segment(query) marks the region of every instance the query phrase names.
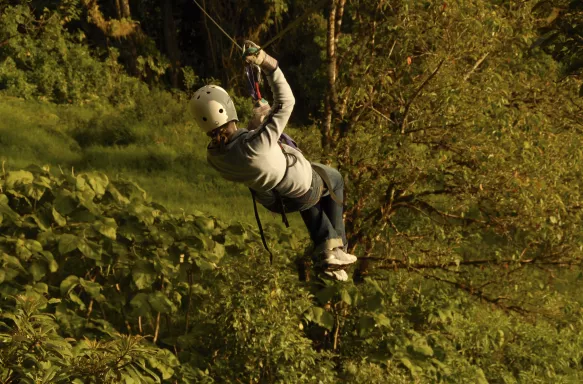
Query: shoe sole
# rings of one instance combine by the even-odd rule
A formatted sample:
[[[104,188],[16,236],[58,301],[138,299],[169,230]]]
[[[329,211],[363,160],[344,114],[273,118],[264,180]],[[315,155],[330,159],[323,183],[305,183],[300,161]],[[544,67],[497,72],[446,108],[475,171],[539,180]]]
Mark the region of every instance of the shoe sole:
[[[349,280],[349,277],[350,276],[346,275],[346,279],[343,279],[339,278],[334,274],[331,272],[330,274],[326,273],[331,271],[327,271],[323,273],[325,277],[336,281],[340,281],[344,282]]]
[[[333,271],[342,270],[354,263],[346,264],[329,264],[324,262],[322,263],[315,266],[315,267],[320,269],[326,272],[328,271],[333,272]]]

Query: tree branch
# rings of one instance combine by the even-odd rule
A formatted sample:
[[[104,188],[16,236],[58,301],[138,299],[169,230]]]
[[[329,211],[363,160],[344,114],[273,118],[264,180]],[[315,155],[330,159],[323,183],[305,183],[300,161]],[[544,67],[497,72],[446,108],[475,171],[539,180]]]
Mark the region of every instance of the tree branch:
[[[473,68],[465,75],[463,81],[467,81],[469,78],[475,71],[483,62],[487,57],[489,54],[489,52],[488,52],[481,57],[475,64]]]
[[[13,35],[11,36],[10,36],[2,41],[0,41],[0,47],[4,46],[4,45],[8,44],[9,40],[16,36],[17,35]]]
[[[449,270],[446,268],[462,266],[477,267],[485,265],[489,265],[498,266],[508,264],[519,264],[520,266],[537,265],[551,265],[563,267],[571,267],[580,265],[582,259],[577,259],[569,261],[562,261],[558,260],[554,261],[545,261],[545,259],[539,259],[535,258],[522,260],[518,260],[506,259],[502,260],[482,259],[478,260],[454,261],[443,263],[411,263],[405,260],[399,259],[368,256],[364,257],[359,257],[359,259],[390,263],[390,265],[381,265],[377,266],[378,269],[389,270],[396,268],[425,269],[439,269],[447,271]]]
[[[410,108],[413,102],[421,92],[422,90],[429,82],[438,72],[442,66],[446,59],[442,59],[436,68],[426,80],[419,86],[410,99],[407,103],[405,109],[401,123],[401,134],[405,134],[405,130],[407,123],[408,116],[410,111]]]
[[[441,278],[437,276],[430,274],[419,273],[422,277],[451,285],[471,295],[487,302],[493,304],[502,309],[507,310],[513,311],[524,315],[531,312],[524,308],[516,306],[507,306],[502,304],[501,301],[508,298],[504,296],[499,296],[495,298],[490,297],[485,294],[482,290],[454,281],[449,280]]]

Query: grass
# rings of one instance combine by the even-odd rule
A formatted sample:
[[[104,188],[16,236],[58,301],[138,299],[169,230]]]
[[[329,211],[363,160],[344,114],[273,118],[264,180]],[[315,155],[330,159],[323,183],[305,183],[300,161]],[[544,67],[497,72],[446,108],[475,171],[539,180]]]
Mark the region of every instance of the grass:
[[[132,112],[126,113],[100,108],[65,106],[7,97],[0,95],[0,162],[5,161],[6,170],[23,168],[32,163],[65,169],[74,168],[76,172],[95,170],[104,172],[114,181],[118,176],[135,181],[157,202],[176,212],[198,210],[217,217],[227,222],[255,223],[252,200],[246,187],[222,179],[205,161],[206,137],[184,118],[171,121],[154,114],[151,118],[141,119]],[[99,145],[100,132],[117,129],[130,138],[130,144],[121,146],[111,142],[106,145]],[[281,219],[260,206],[260,215],[266,231],[282,228]],[[291,225],[299,235],[308,235],[298,213],[289,215]],[[79,141],[87,145],[80,146]],[[85,142],[78,137],[86,138]],[[120,134],[122,139],[127,137]]]

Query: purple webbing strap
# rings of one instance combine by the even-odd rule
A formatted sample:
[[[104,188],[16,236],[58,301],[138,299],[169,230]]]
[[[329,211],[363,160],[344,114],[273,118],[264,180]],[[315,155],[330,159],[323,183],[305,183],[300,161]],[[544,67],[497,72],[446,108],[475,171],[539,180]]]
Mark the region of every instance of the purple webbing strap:
[[[246,65],[245,68],[245,72],[247,77],[248,83],[248,89],[251,96],[254,100],[258,100],[258,96],[256,91],[255,84],[256,83],[255,78],[252,67],[251,65]]]

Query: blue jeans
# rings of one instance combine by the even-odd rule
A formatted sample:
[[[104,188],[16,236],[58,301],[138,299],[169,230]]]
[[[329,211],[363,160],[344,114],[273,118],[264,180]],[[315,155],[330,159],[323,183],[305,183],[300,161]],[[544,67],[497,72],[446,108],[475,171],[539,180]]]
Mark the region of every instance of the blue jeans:
[[[325,186],[321,177],[314,171],[312,171],[312,183],[310,189],[304,196],[295,199],[282,197],[285,212],[295,212],[299,211],[317,251],[321,251],[324,247],[347,246],[347,243],[343,218],[343,206],[339,203],[343,203],[344,183],[342,175],[335,169],[327,166],[319,165],[326,173],[331,182],[331,186]],[[265,207],[272,212],[281,213],[277,204]],[[337,198],[342,200],[337,203],[326,189],[327,187],[334,191]]]

